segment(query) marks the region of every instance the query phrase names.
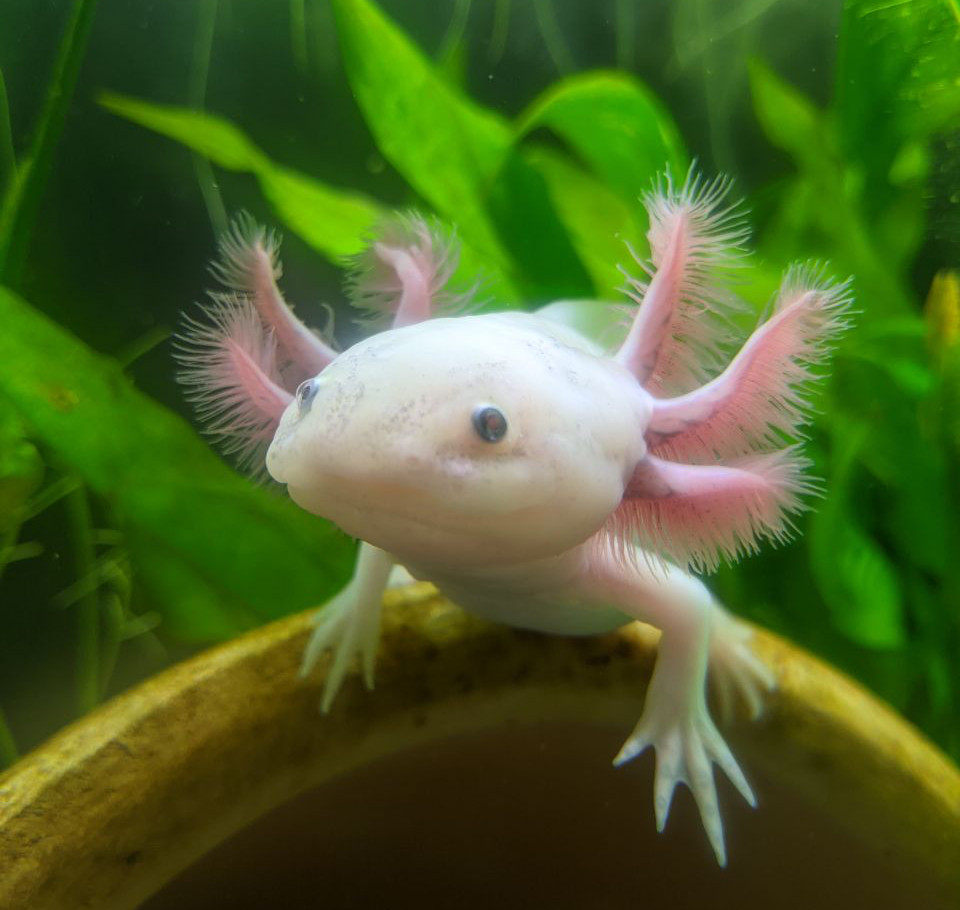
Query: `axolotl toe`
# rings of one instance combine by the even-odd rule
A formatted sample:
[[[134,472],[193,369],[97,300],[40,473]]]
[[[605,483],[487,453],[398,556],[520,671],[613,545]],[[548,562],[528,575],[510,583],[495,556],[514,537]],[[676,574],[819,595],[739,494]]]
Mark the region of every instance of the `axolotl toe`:
[[[454,238],[415,214],[386,221],[356,264],[348,285],[355,304],[391,320],[391,326],[342,352],[299,322],[279,292],[276,240],[249,223],[239,222],[225,239],[215,272],[229,290],[215,296],[209,322],[190,320],[180,343],[183,378],[214,431],[249,465],[265,467],[302,508],[333,521],[362,542],[353,579],[320,613],[301,670],[308,674],[325,651],[333,651],[322,704],[328,710],[355,657],[372,688],[383,589],[395,564],[432,583],[463,608],[502,623],[554,634],[593,635],[639,620],[662,630],[658,657],[641,718],[614,761],[621,764],[651,746],[657,751],[653,808],[662,831],[677,783],[690,786],[719,864],[727,859],[712,767],[718,765],[750,805],[756,803],[749,783],[707,710],[706,687],[708,668],[726,693],[736,689],[756,715],[774,678],[750,648],[750,631],[719,605],[695,574],[754,550],[763,539],[785,540],[812,484],[796,445],[785,445],[807,418],[806,390],[832,341],[845,327],[850,294],[813,267],[790,268],[768,316],[724,365],[730,272],[740,264],[746,231],[723,181],[704,182],[693,174],[678,188],[667,179],[644,200],[650,219],[650,260],[641,264],[646,277],[630,280],[631,309],[623,340],[610,352],[555,319],[556,307],[537,313],[455,314],[468,301],[449,290],[457,258]]]

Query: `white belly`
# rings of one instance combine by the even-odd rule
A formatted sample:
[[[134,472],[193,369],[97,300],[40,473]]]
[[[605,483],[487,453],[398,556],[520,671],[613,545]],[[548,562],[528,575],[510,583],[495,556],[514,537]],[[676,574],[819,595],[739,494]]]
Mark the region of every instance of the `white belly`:
[[[619,610],[609,606],[592,602],[580,581],[581,560],[579,551],[574,550],[553,559],[522,565],[476,570],[469,573],[456,573],[449,570],[406,565],[412,575],[420,580],[432,582],[450,600],[470,612],[504,625],[548,633],[574,636],[599,634],[616,629],[630,622],[631,618]]]

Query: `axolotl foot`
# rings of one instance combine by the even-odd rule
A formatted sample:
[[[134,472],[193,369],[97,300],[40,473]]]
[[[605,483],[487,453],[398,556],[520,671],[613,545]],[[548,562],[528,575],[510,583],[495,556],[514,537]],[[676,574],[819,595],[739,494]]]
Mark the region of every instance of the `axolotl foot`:
[[[616,766],[628,761],[652,746],[655,751],[654,809],[658,831],[664,830],[677,784],[685,783],[694,796],[707,836],[720,866],[726,865],[726,851],[713,768],[714,764],[721,769],[752,808],[756,805],[754,794],[742,770],[710,715],[706,697],[708,669],[717,685],[721,709],[729,709],[738,695],[752,719],[761,712],[765,693],[775,684],[772,673],[751,650],[752,629],[721,608],[700,580],[676,566],[664,564],[657,568],[641,559],[620,563],[601,554],[593,563],[591,581],[595,588],[643,622],[651,622],[662,630],[657,659],[640,720],[614,760]]]
[[[305,650],[300,669],[301,678],[308,676],[324,652],[330,649],[333,653],[333,660],[326,677],[320,708],[324,714],[329,710],[354,658],[359,655],[365,685],[369,690],[373,688],[376,655],[379,639],[382,594],[393,566],[393,559],[378,549],[363,542],[360,549],[354,576],[350,583],[322,608],[318,612],[314,621],[315,628]]]
[[[717,701],[717,711],[722,722],[730,722],[734,717],[735,705],[738,700],[743,703],[748,720],[757,720],[763,712],[766,697],[776,688],[776,679],[772,670],[755,654],[751,644],[754,634],[753,628],[739,620],[717,605],[713,618],[714,629],[709,652],[709,675]]]
[[[719,864],[726,865],[726,853],[712,765],[718,765],[751,807],[756,808],[755,796],[741,768],[710,716],[703,689],[671,684],[672,667],[666,660],[660,678],[651,684],[644,714],[614,760],[618,767],[652,746],[656,753],[654,804],[658,831],[664,831],[675,788],[681,782],[687,785],[695,798],[704,827]],[[774,674],[750,648],[754,630],[714,603],[710,612],[709,670],[717,693],[720,713],[725,720],[732,719],[734,702],[738,697],[744,703],[748,717],[753,721],[762,713],[765,697],[776,686]]]
[[[623,764],[652,746],[657,754],[654,787],[654,803],[657,831],[664,831],[676,786],[681,782],[687,784],[696,801],[703,824],[719,865],[726,866],[726,852],[722,824],[712,766],[718,765],[753,809],[757,806],[755,796],[740,766],[710,717],[705,703],[701,701],[689,710],[680,712],[662,700],[649,702],[642,717],[614,760],[615,766]]]

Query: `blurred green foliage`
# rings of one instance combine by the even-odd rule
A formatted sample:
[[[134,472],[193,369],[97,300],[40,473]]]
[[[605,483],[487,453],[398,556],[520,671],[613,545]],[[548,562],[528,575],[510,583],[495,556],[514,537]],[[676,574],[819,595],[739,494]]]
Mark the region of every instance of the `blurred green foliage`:
[[[858,315],[819,394],[809,448],[827,490],[796,543],[719,572],[713,583],[730,607],[797,640],[853,673],[914,720],[955,756],[960,755],[960,292],[956,236],[941,243],[943,213],[958,204],[957,171],[943,165],[960,137],[960,22],[949,0],[918,0],[905,4],[845,0],[830,91],[815,99],[755,53],[748,56],[749,118],[764,138],[756,179],[747,179],[758,251],[740,289],[759,314],[787,264],[797,259],[827,259],[834,275],[853,275]],[[187,147],[218,171],[252,174],[274,221],[336,267],[357,250],[378,214],[398,204],[415,204],[456,225],[464,243],[463,274],[484,276],[487,307],[535,306],[556,298],[616,298],[625,241],[644,250],[645,217],[637,198],[665,166],[682,175],[696,147],[652,88],[621,68],[566,73],[572,62],[551,3],[537,3],[537,20],[561,75],[513,117],[478,102],[462,87],[473,48],[462,4],[435,61],[370,0],[331,0],[322,29],[339,44],[339,60],[366,128],[377,171],[388,165],[400,189],[391,200],[351,186],[340,171],[315,174],[283,162],[270,135],[253,140],[225,116],[103,92],[100,107]],[[8,271],[0,305],[0,567],[37,552],[18,543],[21,528],[49,509],[64,508],[75,567],[73,584],[61,601],[78,606],[78,685],[93,694],[78,701],[86,708],[106,691],[120,641],[141,635],[167,644],[218,641],[254,624],[320,602],[343,581],[350,569],[352,547],[339,533],[224,466],[188,424],[130,383],[128,368],[156,342],[149,335],[124,356],[105,358],[20,298],[17,273]],[[0,112],[0,187],[5,186],[4,224],[29,223],[21,201],[23,164],[13,158],[6,104]],[[700,56],[706,74],[713,43],[690,31],[689,3],[678,3],[673,26],[678,48],[671,65],[682,69]],[[704,87],[714,158],[731,142],[717,76]],[[311,55],[302,5],[295,5],[292,60],[301,79]],[[630,64],[637,22],[618,4],[617,62]],[[497,3],[489,57],[502,55],[511,4]],[[0,254],[24,259],[29,229],[0,236]],[[41,119],[33,156],[53,155],[58,127]],[[50,95],[63,107],[76,71],[56,67]],[[1,589],[4,610],[37,609]],[[709,3],[719,38],[735,28]],[[12,741],[0,715],[0,748],[12,758]],[[64,53],[74,62],[78,46],[68,27]],[[743,33],[751,14],[744,3],[736,27]]]

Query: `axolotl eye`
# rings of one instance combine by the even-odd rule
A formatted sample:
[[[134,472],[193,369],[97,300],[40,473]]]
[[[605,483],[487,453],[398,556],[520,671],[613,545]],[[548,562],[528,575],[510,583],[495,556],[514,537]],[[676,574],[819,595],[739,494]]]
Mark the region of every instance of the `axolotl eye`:
[[[309,411],[317,391],[317,383],[312,379],[301,383],[296,390],[295,397],[298,407],[298,412],[301,417],[305,416]]]
[[[498,408],[488,405],[480,405],[474,411],[472,417],[473,426],[480,438],[487,442],[494,443],[499,441],[506,435],[508,427],[505,415]]]

